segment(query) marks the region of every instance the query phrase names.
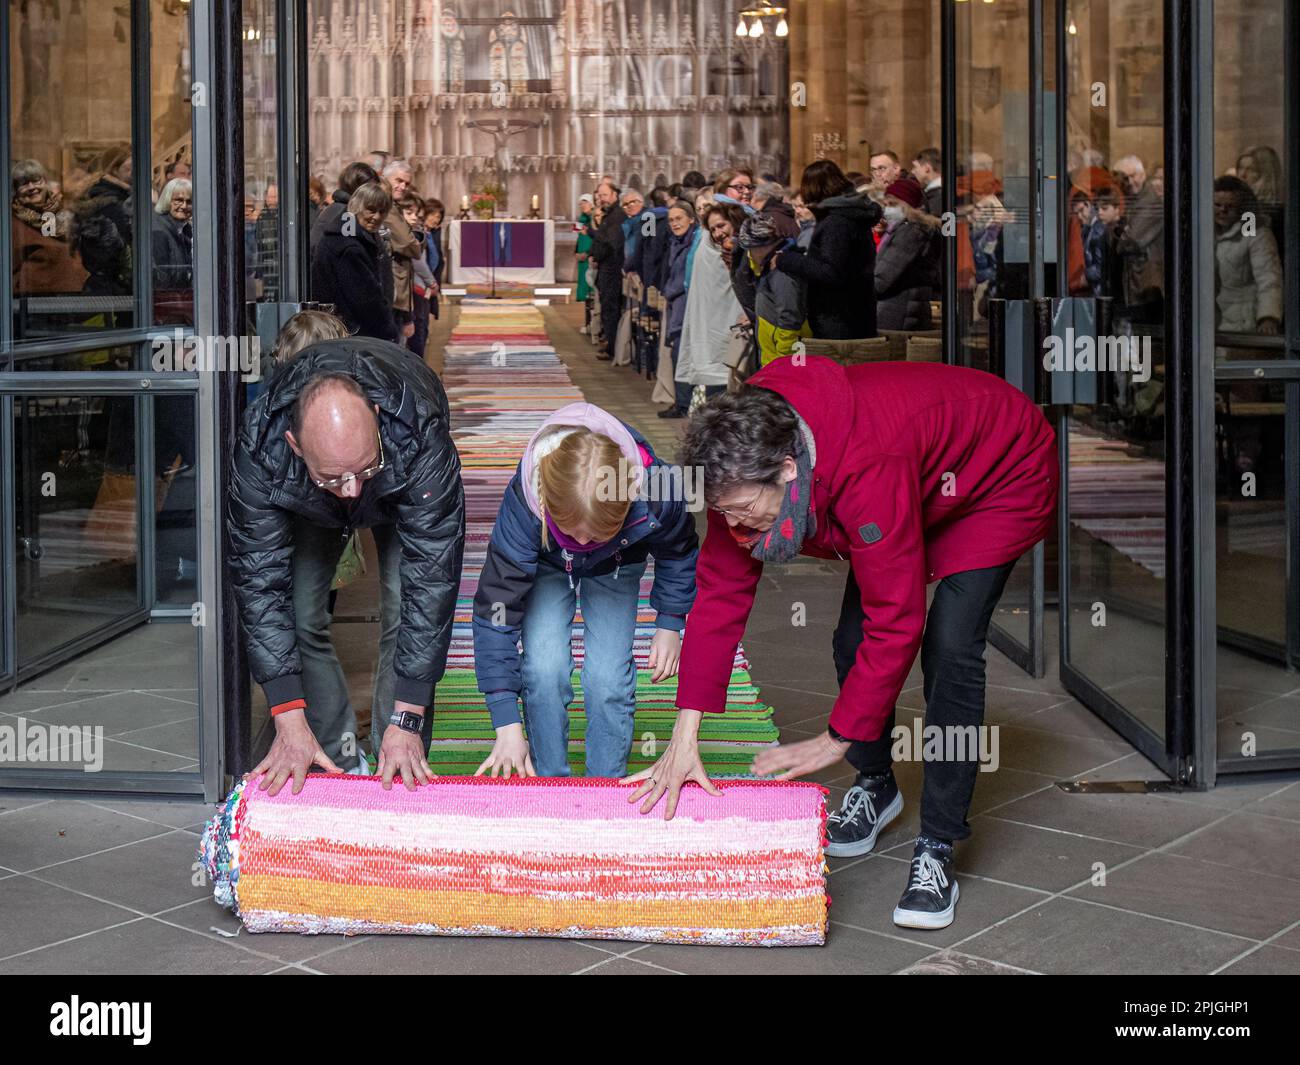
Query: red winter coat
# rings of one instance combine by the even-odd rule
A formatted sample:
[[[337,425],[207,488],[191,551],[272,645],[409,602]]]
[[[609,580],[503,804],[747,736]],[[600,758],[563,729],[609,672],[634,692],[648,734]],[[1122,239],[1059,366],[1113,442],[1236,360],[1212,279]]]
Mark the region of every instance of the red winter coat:
[[[871,740],[879,736],[920,647],[925,620],[927,583],[961,571],[992,567],[1017,559],[1052,529],[1059,479],[1055,437],[1047,420],[1028,398],[1001,379],[980,371],[928,363],[885,362],[845,368],[827,358],[807,357],[804,366],[781,358],[753,376],[748,383],[781,393],[809,426],[817,448],[812,483],[817,532],[803,544],[803,555],[850,560],[865,614],[864,640],[833,708],[829,723],[842,737]],[[707,535],[698,559],[697,597],[685,629],[677,706],[708,712],[722,712],[735,652],[750,612],[763,565],[731,537],[724,517],[710,509]]]

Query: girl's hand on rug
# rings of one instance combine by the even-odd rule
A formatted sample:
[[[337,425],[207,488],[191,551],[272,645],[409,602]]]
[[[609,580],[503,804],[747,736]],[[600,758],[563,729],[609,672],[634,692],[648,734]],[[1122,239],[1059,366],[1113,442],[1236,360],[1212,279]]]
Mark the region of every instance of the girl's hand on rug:
[[[313,764],[334,774],[343,772],[325,753],[312,732],[303,710],[294,710],[275,716],[276,736],[266,757],[245,779],[263,776],[258,787],[274,797],[289,778],[293,779],[292,795],[300,793],[309,770]]]
[[[390,790],[394,777],[400,774],[402,781],[408,790],[415,790],[418,785],[429,782],[435,777],[428,765],[427,758],[420,736],[403,730],[396,725],[389,725],[384,734],[376,771],[382,776],[382,785],[385,790]]]
[[[498,728],[493,748],[490,754],[478,768],[474,775],[480,776],[490,769],[492,778],[502,775],[508,780],[513,773],[523,777],[536,777],[537,775],[532,763],[522,724],[512,724]]]
[[[677,675],[679,666],[682,641],[681,634],[677,631],[659,628],[652,638],[647,664],[652,672],[652,682],[659,683],[666,679]]]
[[[663,820],[671,820],[675,813],[681,789],[687,781],[695,781],[710,795],[721,796],[722,792],[707,776],[700,757],[697,736],[702,713],[696,710],[681,709],[668,748],[654,765],[626,778],[627,782],[643,782],[627,800],[631,803],[646,797],[640,811],[643,815],[651,811],[666,792],[668,796]]]
[[[755,758],[752,769],[755,775],[764,776],[778,772],[777,780],[788,780],[814,772],[832,765],[844,758],[849,748],[849,741],[834,740],[827,732],[815,738],[787,745],[781,745],[764,750]]]

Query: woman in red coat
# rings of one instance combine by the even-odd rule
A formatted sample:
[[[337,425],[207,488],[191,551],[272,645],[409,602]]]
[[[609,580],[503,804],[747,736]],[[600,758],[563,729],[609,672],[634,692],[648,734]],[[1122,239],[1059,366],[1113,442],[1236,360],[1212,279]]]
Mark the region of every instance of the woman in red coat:
[[[844,367],[826,358],[795,356],[775,361],[738,392],[714,398],[691,422],[683,446],[682,465],[703,468],[709,527],[697,567],[697,598],[685,631],[677,701],[679,716],[670,745],[633,796],[647,813],[667,791],[666,816],[672,817],[680,787],[688,779],[717,794],[702,770],[696,739],[701,713],[722,712],[734,654],[744,630],[765,561],[785,563],[800,555],[849,560],[850,570],[832,651],[841,688],[825,736],[770,749],[755,759],[754,773],[798,777],[847,759],[859,773],[841,808],[828,818],[828,855],[867,854],[879,833],[903,808],[891,760],[893,706],[920,649],[929,727],[968,729],[983,723],[985,692],[984,648],[991,616],[1015,561],[1048,533],[1053,524],[1059,477],[1053,430],[1029,399],[1005,382],[984,372],[937,364],[890,362]],[[903,926],[937,928],[951,924],[957,898],[951,846],[971,833],[966,820],[979,763],[972,759],[930,761],[925,767],[920,829],[908,884],[893,919]],[[927,616],[926,585],[939,582]]]

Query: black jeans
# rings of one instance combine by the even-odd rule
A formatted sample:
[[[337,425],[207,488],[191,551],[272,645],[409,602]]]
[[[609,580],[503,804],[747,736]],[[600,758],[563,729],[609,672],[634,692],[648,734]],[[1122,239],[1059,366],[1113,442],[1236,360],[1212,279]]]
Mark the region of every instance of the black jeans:
[[[621,271],[620,270],[600,271],[597,276],[597,289],[600,305],[601,332],[606,344],[606,350],[612,354],[613,348],[621,318],[623,300]]]
[[[1015,563],[952,574],[939,582],[927,616],[921,652],[926,726],[982,726],[985,708],[986,682],[985,649],[991,616]],[[925,762],[921,809],[921,833],[937,840],[955,841],[971,835],[967,817],[979,768],[978,759],[955,761],[943,759]],[[838,681],[842,687],[854,662],[863,637],[864,616],[856,579],[849,573],[840,616],[832,641]],[[860,773],[879,776],[892,768],[894,714],[889,715],[877,740],[853,740],[845,757]]]

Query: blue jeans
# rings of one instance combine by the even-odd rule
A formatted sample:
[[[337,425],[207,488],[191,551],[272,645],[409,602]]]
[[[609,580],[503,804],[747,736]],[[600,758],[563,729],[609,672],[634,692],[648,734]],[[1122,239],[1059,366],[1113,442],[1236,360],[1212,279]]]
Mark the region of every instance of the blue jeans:
[[[639,589],[645,563],[622,565],[617,574],[576,578],[572,589],[565,572],[543,565],[539,566],[522,624],[523,713],[534,767],[540,776],[568,776],[568,709],[575,695],[571,681],[574,665],[571,642],[576,603],[580,597],[584,622],[585,659],[581,677],[587,719],[586,740],[586,770],[588,777],[625,777],[632,740],[636,685],[636,670],[633,651]]]

